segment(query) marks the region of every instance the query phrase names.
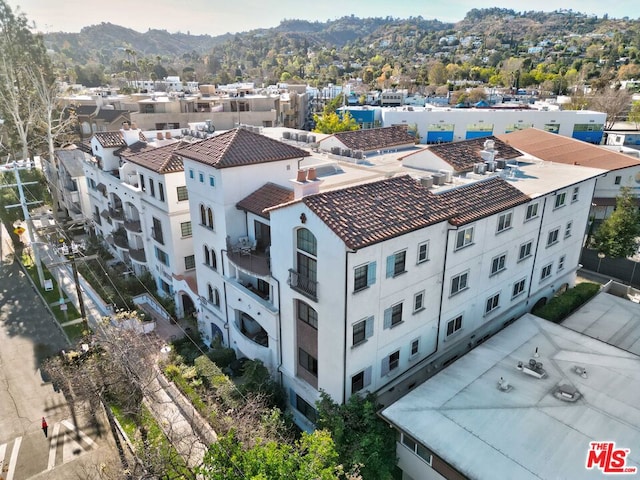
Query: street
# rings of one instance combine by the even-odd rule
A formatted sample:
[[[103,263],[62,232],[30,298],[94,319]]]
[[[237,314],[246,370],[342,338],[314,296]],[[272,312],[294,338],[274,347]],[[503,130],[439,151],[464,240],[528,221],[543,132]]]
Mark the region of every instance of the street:
[[[118,461],[106,423],[101,417],[97,427],[90,424],[81,411],[75,415],[78,427],[74,424],[74,417],[63,394],[55,391],[52,385],[43,376],[39,366],[42,360],[67,347],[66,340],[19,265],[11,260],[7,246],[8,237],[4,227],[0,229],[0,480],[24,480],[36,477],[46,479],[89,478],[90,466],[105,462],[112,465]],[[46,438],[42,427],[42,416],[49,425]]]

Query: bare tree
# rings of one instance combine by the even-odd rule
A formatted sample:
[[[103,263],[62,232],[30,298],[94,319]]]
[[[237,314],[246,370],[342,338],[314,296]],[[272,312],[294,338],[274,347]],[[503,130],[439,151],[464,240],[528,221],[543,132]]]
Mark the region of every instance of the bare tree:
[[[611,88],[608,86],[597,91],[595,95],[590,100],[589,105],[591,109],[606,113],[607,117],[604,129],[608,130],[612,128],[615,122],[626,120],[625,114],[628,110],[631,104],[632,96],[628,90]]]

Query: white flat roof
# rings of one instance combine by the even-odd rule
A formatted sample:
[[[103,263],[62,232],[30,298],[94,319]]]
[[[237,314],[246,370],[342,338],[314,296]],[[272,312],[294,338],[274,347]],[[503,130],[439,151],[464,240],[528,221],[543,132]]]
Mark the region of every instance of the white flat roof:
[[[640,357],[540,318],[527,314],[382,411],[382,416],[431,450],[469,478],[480,479],[602,479],[602,471],[585,469],[589,441],[616,441],[616,448],[630,448],[626,466],[640,466]],[[547,378],[537,379],[516,369],[517,362],[529,363],[537,347]],[[583,395],[574,403],[558,400],[552,392],[559,384],[574,385]],[[496,386],[501,376],[514,387],[508,392],[502,392]],[[576,365],[585,368],[589,374],[586,379],[573,372]]]

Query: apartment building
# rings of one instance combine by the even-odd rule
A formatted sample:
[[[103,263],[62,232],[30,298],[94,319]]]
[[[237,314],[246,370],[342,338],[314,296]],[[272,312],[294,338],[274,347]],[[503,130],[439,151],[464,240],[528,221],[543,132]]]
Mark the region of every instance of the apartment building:
[[[50,184],[50,188],[56,192],[55,198],[58,202],[57,209],[72,221],[83,223],[86,218],[85,212],[90,212],[90,203],[88,189],[84,176],[83,166],[89,158],[88,154],[73,146],[54,151],[54,157],[56,176],[49,162],[45,162],[46,176]]]
[[[92,157],[84,166],[84,173],[89,190],[92,226],[96,234],[104,238],[115,256],[130,265],[135,275],[150,271],[156,282],[157,290],[166,295],[173,295],[173,275],[182,275],[196,268],[191,240],[192,233],[188,199],[182,162],[173,152],[181,145],[167,133],[167,139],[160,132],[154,142],[148,142],[140,130],[134,125],[130,126],[125,123],[119,132],[96,133],[91,140]]]
[[[315,416],[313,406],[322,389],[342,403],[352,394],[367,390],[398,397],[416,385],[413,373],[441,368],[558,291],[573,284],[596,180],[605,170],[577,165],[551,164],[510,149],[510,155],[523,157],[516,165],[510,162],[498,163],[499,155],[480,146],[467,162],[487,164],[482,173],[438,176],[441,166],[390,151],[369,156],[365,164],[299,148],[283,134],[280,141],[245,129],[235,129],[174,151],[183,161],[192,219],[197,291],[189,291],[187,282],[175,278],[184,297],[196,299],[199,328],[208,341],[217,334],[241,355],[262,360],[287,388],[297,423],[310,429]],[[417,156],[426,149],[413,145]],[[459,157],[461,146],[450,144]]]

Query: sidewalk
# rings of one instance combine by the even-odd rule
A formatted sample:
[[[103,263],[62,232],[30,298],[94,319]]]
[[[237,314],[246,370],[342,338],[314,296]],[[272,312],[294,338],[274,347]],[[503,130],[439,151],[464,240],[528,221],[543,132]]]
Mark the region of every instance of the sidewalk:
[[[154,377],[147,389],[144,402],[174,447],[190,467],[201,464],[209,445],[217,440],[216,433],[206,420],[200,416],[188,399],[156,368]],[[79,308],[79,303],[72,269],[67,260],[58,253],[56,249],[46,244],[37,244],[42,261],[57,279],[68,298]],[[88,282],[79,275],[88,324],[93,331],[99,330],[103,317],[111,317],[112,313],[110,306],[102,300]],[[170,324],[167,320],[156,317],[158,331],[150,334],[153,338],[148,344],[150,349],[159,348],[177,334],[180,326]],[[157,334],[165,334],[164,338]]]

